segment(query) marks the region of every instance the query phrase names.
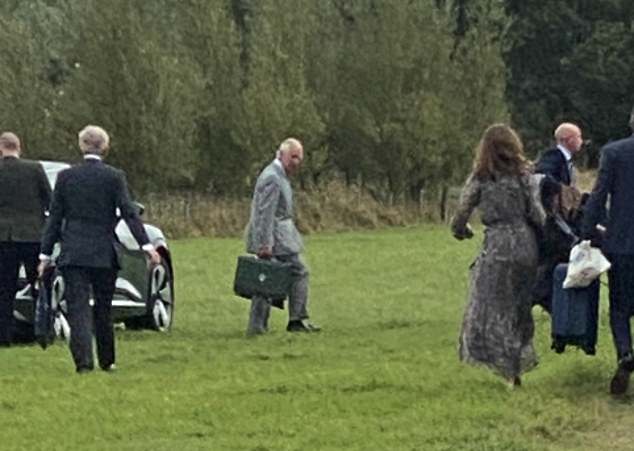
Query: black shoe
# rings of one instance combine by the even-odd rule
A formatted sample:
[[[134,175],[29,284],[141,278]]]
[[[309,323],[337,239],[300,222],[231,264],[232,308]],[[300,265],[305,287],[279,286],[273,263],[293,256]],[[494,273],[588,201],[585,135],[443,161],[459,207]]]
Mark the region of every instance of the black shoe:
[[[112,364],[101,366],[101,369],[106,372],[113,372],[117,370],[117,368],[115,364],[113,362]]]
[[[286,330],[290,332],[318,332],[322,329],[319,326],[312,324],[306,320],[293,320],[288,323]]]
[[[630,353],[628,353],[619,360],[619,367],[623,368],[629,372],[634,372],[634,356]]]
[[[94,369],[90,367],[79,367],[77,368],[76,369],[76,373],[79,374],[83,374],[91,372]]]
[[[625,394],[628,388],[630,376],[630,372],[623,367],[619,366],[616,372],[611,381],[610,388],[610,393],[617,396]]]

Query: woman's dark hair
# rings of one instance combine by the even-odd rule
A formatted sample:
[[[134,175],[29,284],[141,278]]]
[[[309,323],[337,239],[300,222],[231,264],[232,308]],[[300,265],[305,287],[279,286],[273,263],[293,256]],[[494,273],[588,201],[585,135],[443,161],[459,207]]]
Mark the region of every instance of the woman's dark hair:
[[[509,126],[505,124],[493,124],[486,129],[476,149],[476,154],[473,171],[475,176],[482,179],[495,179],[503,175],[521,175],[527,173],[530,168],[530,162],[524,157],[523,146],[519,137],[515,131]]]

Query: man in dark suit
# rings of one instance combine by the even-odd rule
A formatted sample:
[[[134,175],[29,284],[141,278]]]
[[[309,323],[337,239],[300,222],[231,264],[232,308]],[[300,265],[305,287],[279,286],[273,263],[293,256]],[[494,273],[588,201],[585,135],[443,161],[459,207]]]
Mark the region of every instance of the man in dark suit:
[[[575,188],[576,176],[572,160],[573,156],[580,152],[583,143],[581,130],[577,125],[570,123],[561,123],[554,132],[556,147],[546,150],[540,157],[535,166],[535,172],[546,176],[542,184],[541,193],[542,202],[548,214],[546,223],[539,235],[539,259],[537,280],[534,291],[534,304],[538,304],[549,313],[552,308],[552,273],[557,264],[567,259],[572,243],[577,238],[571,234],[577,233],[575,225],[567,223],[560,213],[557,201],[565,196],[559,193],[580,195]]]
[[[84,372],[93,370],[92,333],[92,316],[94,320],[98,362],[101,369],[108,371],[114,369],[115,357],[114,331],[111,316],[111,307],[119,265],[114,245],[116,241],[115,228],[119,219],[116,212],[117,208],[138,243],[149,255],[151,264],[160,264],[160,257],[149,240],[135,207],[130,198],[124,173],[102,162],[109,145],[109,138],[105,130],[96,126],[87,126],[79,134],[79,146],[84,156],[83,163],[60,172],[54,189],[50,215],[43,234],[39,270],[41,274],[50,262],[54,244],[59,241],[61,245],[61,251],[56,263],[62,273],[65,283],[65,295],[68,305],[69,322],[71,327],[70,347],[77,372]],[[91,285],[94,296],[94,306],[91,313],[89,301]]]
[[[617,356],[617,370],[611,381],[610,392],[615,395],[624,394],[628,387],[630,374],[634,369],[634,358],[632,352],[632,340],[630,328],[630,318],[634,313],[634,150],[634,135],[627,138],[610,143],[603,147],[597,180],[586,206],[582,232],[582,238],[589,239],[596,235],[596,227],[606,216],[606,203],[609,194],[610,210],[606,223],[607,230],[602,242],[602,248],[612,265],[608,273],[610,310],[610,324]],[[630,117],[630,126],[634,132],[634,108]]]
[[[0,152],[3,156],[0,165],[0,346],[9,346],[12,338],[13,318],[13,311],[20,265],[24,265],[29,283],[35,282],[41,233],[45,219],[45,211],[49,208],[51,193],[49,182],[41,165],[37,162],[20,159],[21,147],[19,138],[13,133],[7,132],[0,135]]]
[[[580,129],[577,125],[570,123],[562,123],[556,129],[554,135],[556,142],[556,147],[548,150],[543,153],[536,164],[535,172],[544,174],[550,177],[560,184],[571,186],[575,186],[575,171],[572,159],[581,149],[583,144],[582,134]]]

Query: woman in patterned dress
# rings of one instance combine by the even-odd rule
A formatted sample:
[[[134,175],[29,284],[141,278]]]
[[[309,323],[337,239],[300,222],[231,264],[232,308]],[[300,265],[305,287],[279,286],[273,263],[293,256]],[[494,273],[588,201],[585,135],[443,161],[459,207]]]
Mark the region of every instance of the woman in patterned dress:
[[[520,375],[537,365],[537,358],[532,345],[534,325],[531,313],[532,293],[536,275],[538,251],[533,227],[543,225],[545,214],[536,195],[531,189],[531,166],[524,156],[522,143],[514,130],[505,124],[494,124],[485,131],[477,148],[473,169],[461,193],[460,204],[451,224],[454,237],[460,240],[474,236],[467,219],[477,206],[485,227],[483,247],[471,268],[468,302],[464,316],[459,342],[459,358],[466,363],[484,365],[503,377],[512,387],[521,385]]]

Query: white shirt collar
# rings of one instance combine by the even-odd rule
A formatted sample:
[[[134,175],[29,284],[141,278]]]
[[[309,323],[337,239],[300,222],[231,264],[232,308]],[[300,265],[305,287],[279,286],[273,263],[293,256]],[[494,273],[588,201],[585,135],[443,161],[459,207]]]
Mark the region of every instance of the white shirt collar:
[[[281,162],[278,158],[275,158],[273,162],[273,164],[277,165],[284,173],[286,176],[286,172],[284,168],[282,163]]]
[[[570,162],[572,158],[572,153],[566,148],[563,145],[559,144],[558,143],[557,147],[563,154],[567,162]]]
[[[92,160],[97,160],[101,161],[102,159],[102,157],[98,155],[94,154],[84,154],[84,156],[83,156],[85,160],[94,159]]]

